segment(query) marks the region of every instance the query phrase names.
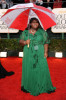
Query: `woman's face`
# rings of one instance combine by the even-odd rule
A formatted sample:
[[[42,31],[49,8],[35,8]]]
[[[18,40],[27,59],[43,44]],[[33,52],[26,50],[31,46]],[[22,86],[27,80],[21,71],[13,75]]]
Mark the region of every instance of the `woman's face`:
[[[36,20],[33,20],[31,24],[31,28],[36,29],[38,28],[39,24]]]

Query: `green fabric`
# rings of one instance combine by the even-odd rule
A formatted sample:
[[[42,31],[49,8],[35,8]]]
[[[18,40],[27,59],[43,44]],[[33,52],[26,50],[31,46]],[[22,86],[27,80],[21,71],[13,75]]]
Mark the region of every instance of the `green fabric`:
[[[46,32],[47,31],[42,30],[44,29],[39,29],[35,34],[35,35],[30,34],[28,30],[23,31],[23,32],[20,37],[20,39],[27,40],[28,38],[28,33],[29,35],[29,39],[32,39],[30,40],[30,44],[29,49],[26,44],[24,47],[24,51],[23,49],[24,55],[22,65],[22,79],[21,86],[25,86],[23,87],[30,92],[32,96],[33,94],[34,96],[38,95],[40,93],[48,93],[49,91],[53,91],[57,88],[55,87],[53,87],[50,76],[50,74],[46,58],[44,58],[44,44],[49,44],[50,42],[48,38],[48,36]]]

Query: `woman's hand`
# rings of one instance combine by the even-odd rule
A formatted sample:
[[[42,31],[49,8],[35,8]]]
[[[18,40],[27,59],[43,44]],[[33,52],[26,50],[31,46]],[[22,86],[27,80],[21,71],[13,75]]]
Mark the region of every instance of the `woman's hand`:
[[[29,39],[25,41],[24,40],[20,40],[19,42],[22,46],[30,44],[30,39]]]
[[[29,39],[25,41],[27,45],[30,44],[30,39]]]
[[[47,59],[48,55],[48,44],[44,44],[44,57],[46,57]]]
[[[44,59],[46,57],[47,58],[48,57],[48,53],[44,53]]]

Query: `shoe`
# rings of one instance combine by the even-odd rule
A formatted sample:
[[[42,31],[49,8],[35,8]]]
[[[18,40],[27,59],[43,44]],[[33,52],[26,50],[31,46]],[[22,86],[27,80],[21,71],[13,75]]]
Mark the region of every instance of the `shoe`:
[[[26,93],[29,93],[29,91],[25,90],[23,85],[21,88],[21,92],[22,91]]]
[[[1,78],[5,78],[7,76],[1,75],[0,78],[1,80]]]
[[[14,74],[15,73],[11,71],[9,72],[8,72],[4,75],[9,76],[10,76]]]
[[[48,94],[56,92],[55,91],[54,89],[53,91],[49,91]]]

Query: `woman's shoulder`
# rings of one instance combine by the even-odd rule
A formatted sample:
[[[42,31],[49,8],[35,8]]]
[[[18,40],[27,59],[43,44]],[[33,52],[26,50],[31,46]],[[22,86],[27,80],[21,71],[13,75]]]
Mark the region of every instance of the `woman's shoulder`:
[[[29,30],[25,30],[22,32],[27,32]]]
[[[28,33],[28,30],[25,30],[21,33],[25,34]]]
[[[47,31],[43,29],[39,29],[39,32],[43,34],[43,35],[48,33],[47,32]]]
[[[40,28],[39,31],[44,32],[46,31],[42,28]]]

